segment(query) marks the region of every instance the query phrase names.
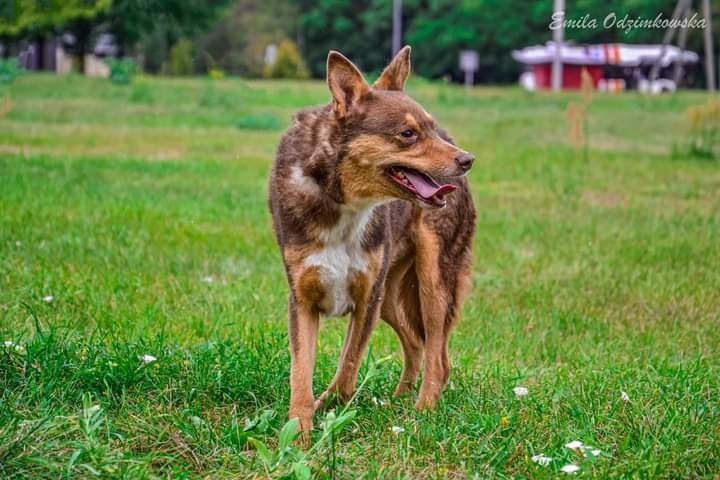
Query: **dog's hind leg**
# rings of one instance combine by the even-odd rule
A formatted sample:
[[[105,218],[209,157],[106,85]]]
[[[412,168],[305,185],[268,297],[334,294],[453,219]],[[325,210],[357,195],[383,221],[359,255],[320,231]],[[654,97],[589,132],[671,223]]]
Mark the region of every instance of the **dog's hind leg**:
[[[413,262],[411,257],[394,266],[390,271],[386,283],[386,293],[381,310],[381,316],[393,329],[398,336],[402,346],[404,358],[403,370],[399,381],[393,396],[400,396],[414,389],[422,363],[423,343],[422,321],[419,308],[418,289],[418,282],[414,269],[409,268]]]

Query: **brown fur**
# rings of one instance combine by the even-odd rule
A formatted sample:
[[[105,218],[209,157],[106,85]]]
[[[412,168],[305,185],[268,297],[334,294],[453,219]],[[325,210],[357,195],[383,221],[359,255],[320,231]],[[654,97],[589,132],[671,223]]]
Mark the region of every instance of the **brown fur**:
[[[425,374],[416,404],[418,408],[433,408],[449,375],[448,336],[458,319],[462,298],[468,288],[475,213],[469,189],[458,159],[466,153],[459,149],[426,111],[402,92],[410,67],[408,46],[399,53],[371,88],[357,68],[343,56],[332,51],[328,58],[328,85],[333,98],[330,105],[299,112],[280,144],[270,180],[269,203],[278,244],[281,250],[290,287],[289,328],[291,358],[291,385],[290,418],[298,418],[305,436],[312,427],[313,412],[333,396],[345,401],[351,397],[371,333],[381,317],[397,332],[404,353],[404,368],[395,392],[398,396],[413,389],[425,358]],[[342,315],[351,313],[346,340],[335,376],[327,390],[315,400],[312,381],[320,314]],[[398,166],[422,171],[458,188],[445,197],[446,208],[430,208],[389,179],[388,168]],[[414,134],[410,139],[401,133],[409,129]]]

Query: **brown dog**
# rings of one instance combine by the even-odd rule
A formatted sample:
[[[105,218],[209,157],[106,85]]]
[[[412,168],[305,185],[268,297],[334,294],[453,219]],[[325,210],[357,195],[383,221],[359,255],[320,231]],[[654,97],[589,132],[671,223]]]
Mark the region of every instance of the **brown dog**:
[[[282,253],[289,285],[289,330],[291,359],[291,394],[289,418],[298,418],[305,436],[311,430],[314,411],[333,395],[344,401],[352,397],[359,368],[371,334],[380,317],[398,334],[404,352],[404,367],[395,395],[402,394],[414,388],[425,352],[424,378],[415,407],[434,407],[449,376],[448,336],[460,313],[461,300],[469,284],[475,212],[465,176],[475,157],[456,146],[428,113],[402,91],[410,69],[410,47],[401,50],[373,86],[369,85],[355,65],[338,52],[330,51],[327,62],[327,80],[332,96],[332,104],[299,112],[281,141],[270,179],[269,202],[275,233]],[[350,313],[351,319],[336,375],[325,392],[315,401],[312,383],[320,315],[341,316]]]

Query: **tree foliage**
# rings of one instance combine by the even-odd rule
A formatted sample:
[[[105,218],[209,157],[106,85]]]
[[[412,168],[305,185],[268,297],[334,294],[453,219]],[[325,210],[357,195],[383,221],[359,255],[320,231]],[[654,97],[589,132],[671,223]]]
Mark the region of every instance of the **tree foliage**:
[[[112,0],[112,5],[107,11],[104,20],[108,25],[108,30],[126,47],[131,47],[135,45],[146,35],[158,30],[166,34],[171,46],[182,37],[191,37],[209,28],[217,18],[222,9],[229,4],[231,0]]]
[[[485,82],[502,82],[515,81],[521,67],[510,58],[512,50],[533,44],[544,43],[551,39],[550,23],[552,12],[552,0],[403,0],[403,42],[413,46],[413,67],[420,75],[432,78],[450,76],[457,79],[461,78],[458,62],[459,50],[474,49],[480,52],[480,68],[477,78]],[[326,53],[331,49],[340,50],[355,61],[366,71],[378,72],[391,57],[392,0],[363,0],[348,2],[337,0],[293,0],[301,14],[299,18],[299,33],[303,53],[313,76],[324,76]],[[566,15],[570,18],[578,18],[585,14],[598,19],[600,25],[593,29],[568,29],[565,36],[568,40],[583,43],[598,42],[659,43],[665,31],[660,29],[633,29],[627,33],[618,27],[603,29],[602,20],[613,11],[620,19],[627,13],[631,18],[640,17],[653,19],[661,12],[666,19],[671,16],[676,0],[577,0],[567,3]],[[701,51],[700,36],[691,34],[688,47]]]
[[[83,21],[91,21],[110,8],[112,0],[3,0],[0,9],[0,35],[13,37],[30,34],[43,34],[62,29],[72,22]]]
[[[230,0],[0,0],[0,37],[13,38],[39,36],[66,31],[73,33],[77,43],[76,48],[81,57],[91,39],[100,31],[112,33],[123,50],[132,49],[144,38],[158,32],[164,36],[165,56],[176,41],[183,37],[191,37],[209,28]]]
[[[296,6],[287,0],[237,0],[210,30],[199,36],[197,43],[198,56],[196,65],[202,71],[207,71],[212,68],[219,68],[227,72],[252,77],[261,77],[264,73],[264,58],[266,47],[270,44],[278,44],[284,39],[296,39],[296,28],[298,13]]]
[[[311,76],[324,77],[327,52],[332,49],[342,51],[368,73],[379,73],[391,56],[392,0],[0,0],[0,39],[37,36],[64,31],[71,31],[78,41],[80,52],[98,31],[113,33],[123,52],[134,51],[142,53],[146,70],[157,72],[167,66],[173,46],[183,37],[192,41],[194,71],[207,71],[212,68],[246,76],[259,77],[264,74],[264,54],[267,46],[289,38],[295,42]],[[549,41],[553,0],[403,0],[403,43],[413,45],[413,68],[420,75],[431,78],[463,78],[458,66],[458,53],[465,48],[480,52],[480,69],[475,79],[488,83],[515,82],[521,67],[511,57],[512,50]],[[566,39],[580,43],[659,43],[664,33],[662,29],[637,28],[626,31],[622,28],[603,28],[602,21],[610,13],[623,17],[653,19],[661,12],[664,18],[670,17],[677,0],[575,0],[567,3],[566,16],[576,20],[586,14],[601,24],[595,28],[566,29]],[[687,48],[702,53],[702,37],[699,29],[690,31]],[[720,31],[720,2],[713,2],[714,32]]]

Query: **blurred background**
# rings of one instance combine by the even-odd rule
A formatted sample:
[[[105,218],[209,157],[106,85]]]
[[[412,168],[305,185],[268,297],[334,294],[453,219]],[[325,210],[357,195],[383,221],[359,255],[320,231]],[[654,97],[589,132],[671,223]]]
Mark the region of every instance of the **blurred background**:
[[[185,0],[4,0],[0,6],[0,53],[4,59],[19,58],[22,68],[109,76],[108,59],[129,58],[142,72],[167,75],[206,74],[285,78],[323,78],[327,50],[340,49],[366,72],[379,72],[386,62],[399,43],[412,45],[414,73],[426,78],[460,82],[467,78],[459,58],[461,50],[479,52],[473,63],[472,82],[483,84],[514,84],[533,61],[527,57],[513,55],[513,51],[551,41],[553,32],[549,28],[554,11],[565,11],[565,18],[576,21],[560,40],[572,44],[597,46],[599,54],[586,50],[586,63],[630,67],[642,65],[637,56],[643,57],[645,70],[605,72],[605,77],[622,79],[623,88],[637,88],[639,77],[648,77],[653,58],[660,56],[660,50],[634,53],[620,49],[619,56],[600,59],[604,44],[653,45],[660,48],[664,38],[691,54],[684,56],[668,51],[662,67],[669,69],[682,62],[683,73],[660,72],[658,76],[673,79],[677,85],[701,88],[707,86],[703,28],[678,29],[670,39],[666,28],[629,28],[619,20],[671,18],[703,18],[703,0],[584,0],[565,2],[518,0]],[[720,31],[720,2],[707,2],[714,33]],[[614,14],[617,21],[604,25],[607,14]],[[718,35],[713,35],[710,42],[718,53]],[[525,84],[526,88],[541,85],[542,79]],[[597,87],[600,76],[592,75]],[[594,29],[587,23],[595,18]],[[618,88],[617,84],[601,88]]]

